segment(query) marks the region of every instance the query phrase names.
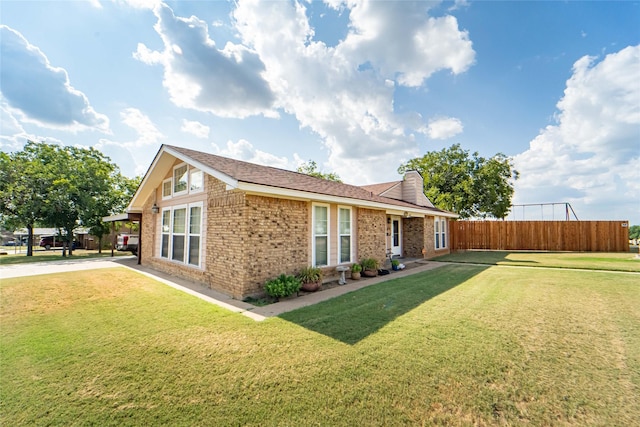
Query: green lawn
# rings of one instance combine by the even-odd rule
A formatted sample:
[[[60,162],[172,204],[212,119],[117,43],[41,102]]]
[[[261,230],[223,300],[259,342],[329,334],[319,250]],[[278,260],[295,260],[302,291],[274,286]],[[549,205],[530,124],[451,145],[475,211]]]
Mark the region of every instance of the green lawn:
[[[36,277],[3,280],[0,285],[0,425],[347,425],[632,425],[640,419],[640,274],[511,268],[459,264],[375,285],[353,293],[261,322],[221,309],[123,268]]]
[[[62,257],[62,248],[57,248],[46,251],[41,248],[34,249],[33,256],[27,258],[26,253],[15,253],[15,249],[11,247],[5,247],[3,251],[8,253],[0,256],[0,265],[18,264],[49,261],[56,261],[73,260],[91,258],[106,258],[111,257],[111,250],[103,250],[100,255],[97,250],[74,249],[71,257]],[[131,252],[123,251],[114,251],[114,256],[126,256],[131,255]],[[26,251],[23,246],[22,250]]]
[[[585,252],[520,252],[498,251],[467,251],[447,254],[434,259],[440,261],[494,265],[511,265],[537,267],[550,267],[579,269],[625,271],[640,272],[640,258],[635,256],[639,253],[607,253]]]

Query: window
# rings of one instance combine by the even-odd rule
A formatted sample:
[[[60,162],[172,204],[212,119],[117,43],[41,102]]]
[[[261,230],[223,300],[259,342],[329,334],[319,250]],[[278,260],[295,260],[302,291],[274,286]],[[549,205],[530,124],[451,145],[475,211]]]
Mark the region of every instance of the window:
[[[447,245],[446,238],[446,221],[444,218],[434,217],[434,233],[435,249],[439,249],[446,248],[446,243]]]
[[[192,193],[202,191],[203,187],[203,172],[200,170],[195,170],[195,169],[191,171],[190,176],[190,192]]]
[[[163,209],[161,221],[161,241],[160,256],[170,260],[199,267],[201,264],[201,240],[202,235],[203,207],[202,202]]]
[[[328,207],[321,205],[314,205],[313,212],[313,262],[314,266],[323,266],[328,265],[329,253],[328,249],[329,247],[329,235],[328,237],[329,224]]]
[[[161,257],[165,258],[169,258],[169,250],[170,230],[171,210],[167,209],[162,211],[161,238]]]
[[[189,242],[188,263],[192,265],[199,266],[200,264],[200,241],[202,217],[202,206],[191,206],[189,210],[190,211],[189,218]]]
[[[351,240],[352,242],[351,212],[351,208],[339,208],[339,231],[338,229],[339,237],[339,262],[344,263],[351,262]]]
[[[186,208],[181,208],[175,209],[174,207],[172,221],[172,244],[171,248],[172,252],[171,259],[175,261],[184,262],[185,256],[185,242],[186,220]]]
[[[171,197],[172,193],[172,182],[171,178],[164,180],[162,186],[162,199],[166,199]]]
[[[173,194],[176,195],[186,193],[188,188],[187,186],[188,176],[188,164],[183,164],[174,168],[173,177]]]

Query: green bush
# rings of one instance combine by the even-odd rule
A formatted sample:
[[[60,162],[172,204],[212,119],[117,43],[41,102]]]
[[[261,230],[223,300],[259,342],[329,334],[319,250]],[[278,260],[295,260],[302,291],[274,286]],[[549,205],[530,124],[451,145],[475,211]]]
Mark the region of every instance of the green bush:
[[[304,268],[298,273],[297,278],[303,283],[315,283],[321,280],[323,276],[320,268],[310,266]]]
[[[351,267],[351,271],[354,273],[358,273],[362,271],[362,266],[360,264],[356,263],[353,263]]]
[[[301,286],[301,281],[294,276],[283,274],[274,279],[267,281],[264,286],[265,292],[270,296],[277,299],[289,296],[299,291]]]
[[[361,260],[360,264],[361,264],[363,270],[377,270],[379,266],[379,265],[378,261],[372,258],[366,258],[362,260]]]

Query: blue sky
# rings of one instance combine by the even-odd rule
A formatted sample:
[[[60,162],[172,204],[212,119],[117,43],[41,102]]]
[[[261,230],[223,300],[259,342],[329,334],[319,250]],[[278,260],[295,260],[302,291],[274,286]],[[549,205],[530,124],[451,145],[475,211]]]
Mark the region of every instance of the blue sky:
[[[523,2],[491,1],[434,2],[330,0],[324,2],[250,1],[13,1],[1,0],[0,5],[1,44],[0,69],[0,150],[19,151],[28,139],[100,148],[128,175],[144,174],[162,142],[292,170],[304,161],[315,160],[325,172],[334,171],[347,183],[366,184],[401,179],[396,170],[403,161],[455,144],[488,157],[500,152],[512,157],[521,177],[516,183],[515,204],[570,202],[580,219],[625,219],[640,225],[640,1]],[[563,208],[516,211],[511,219],[564,218]]]

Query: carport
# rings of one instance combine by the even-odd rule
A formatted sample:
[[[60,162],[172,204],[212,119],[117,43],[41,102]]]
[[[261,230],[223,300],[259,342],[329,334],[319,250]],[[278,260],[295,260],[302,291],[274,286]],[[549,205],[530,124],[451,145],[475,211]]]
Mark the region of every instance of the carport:
[[[139,224],[138,231],[138,241],[137,260],[137,264],[141,264],[141,249],[142,241],[141,237],[142,225],[142,213],[123,213],[104,217],[102,218],[103,222],[111,222],[111,255],[114,256],[114,250],[116,245],[115,222],[136,222]]]

